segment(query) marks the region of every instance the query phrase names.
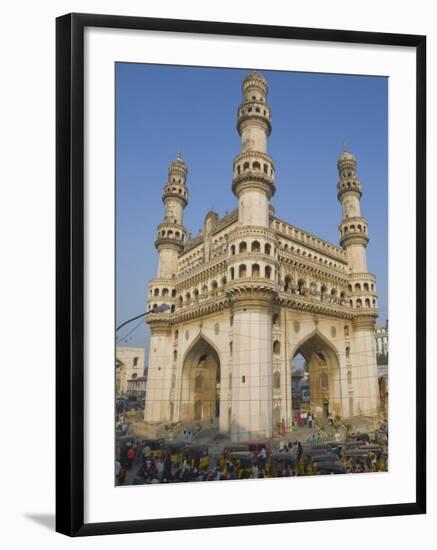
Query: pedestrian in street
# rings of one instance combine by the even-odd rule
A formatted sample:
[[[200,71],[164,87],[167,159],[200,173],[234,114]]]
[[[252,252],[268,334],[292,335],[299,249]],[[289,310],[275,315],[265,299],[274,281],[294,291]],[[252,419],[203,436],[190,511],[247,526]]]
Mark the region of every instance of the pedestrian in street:
[[[136,455],[135,449],[131,446],[130,445],[128,452],[127,451],[128,466],[129,470],[132,466]]]
[[[266,449],[263,447],[262,446],[258,454],[258,460],[260,469],[264,469],[267,456]]]
[[[302,458],[303,454],[303,449],[302,445],[300,441],[298,441],[297,444],[297,459],[298,461]]]

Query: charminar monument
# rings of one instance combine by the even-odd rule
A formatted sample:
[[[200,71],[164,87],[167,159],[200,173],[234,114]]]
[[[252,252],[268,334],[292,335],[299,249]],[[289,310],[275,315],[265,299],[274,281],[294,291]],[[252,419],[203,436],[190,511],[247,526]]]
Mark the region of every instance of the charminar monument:
[[[145,411],[146,422],[211,421],[234,440],[272,437],[284,418],[287,427],[291,426],[292,411],[291,362],[298,353],[305,358],[309,374],[310,410],[316,417],[332,414],[348,417],[360,415],[373,416],[378,413],[378,383],[374,334],[375,320],[378,316],[375,277],[367,268],[366,249],[369,240],[367,220],[361,215],[360,202],[362,191],[355,157],[346,149],[338,160],[337,196],[343,213],[338,227],[340,247],[275,217],[270,201],[276,190],[274,162],[267,152],[267,142],[272,129],[270,108],[267,102],[268,87],[265,77],[253,71],[244,80],[242,87],[243,100],[237,112],[237,127],[241,140],[241,149],[233,163],[232,191],[238,202],[238,208],[221,219],[213,210],[206,214],[202,232],[190,240],[183,222],[183,212],[188,203],[187,166],[180,156],[171,162],[163,193],[164,217],[157,229],[156,246],[159,256],[157,275],[148,285],[148,321],[151,331]],[[171,306],[166,312],[152,313],[153,308],[162,304]]]

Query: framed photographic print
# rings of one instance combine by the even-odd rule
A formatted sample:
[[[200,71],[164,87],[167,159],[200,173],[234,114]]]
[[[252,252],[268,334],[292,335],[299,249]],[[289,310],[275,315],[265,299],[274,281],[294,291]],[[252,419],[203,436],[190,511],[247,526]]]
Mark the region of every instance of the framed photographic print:
[[[420,36],[70,13],[57,19],[57,531],[72,536],[200,528],[425,513],[425,37]]]

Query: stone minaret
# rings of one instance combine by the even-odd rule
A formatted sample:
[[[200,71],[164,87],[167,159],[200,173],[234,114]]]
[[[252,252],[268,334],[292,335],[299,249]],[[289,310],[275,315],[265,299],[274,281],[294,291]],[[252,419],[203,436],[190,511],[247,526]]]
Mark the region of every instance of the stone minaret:
[[[159,224],[155,244],[159,254],[157,277],[149,282],[148,299],[148,306],[149,312],[156,305],[166,304],[171,306],[171,312],[175,311],[176,303],[175,279],[178,269],[178,258],[183,249],[186,233],[183,223],[183,212],[187,203],[188,191],[186,186],[187,167],[179,152],[177,159],[171,162],[168,171],[168,179],[164,186],[164,190],[162,199],[165,206],[163,223]],[[150,329],[147,392],[147,401],[144,414],[145,420],[151,422],[157,421],[170,420],[169,395],[172,371],[168,367],[172,362],[170,341],[171,327],[168,312],[156,314],[151,313],[147,318]]]
[[[238,110],[237,121],[237,128],[241,138],[241,151],[234,161],[233,184],[233,192],[239,200],[239,224],[244,225],[269,227],[269,200],[275,191],[273,161],[267,153],[267,139],[271,132],[271,113],[266,101],[268,90],[266,79],[256,72],[252,72],[244,79],[242,87],[243,101]]]
[[[337,163],[340,178],[337,187],[339,200],[342,206],[343,218],[339,226],[341,246],[346,250],[350,270],[349,299],[349,304],[355,311],[353,322],[354,330],[354,340],[353,351],[355,355],[354,366],[352,374],[354,382],[355,407],[355,411],[349,411],[349,415],[371,415],[376,413],[379,407],[378,392],[378,380],[374,334],[375,320],[378,315],[375,276],[367,271],[366,248],[369,240],[367,220],[361,215],[360,201],[362,194],[361,183],[356,173],[357,163],[355,157],[346,148]]]
[[[273,161],[267,153],[267,139],[271,132],[271,112],[266,102],[267,92],[267,81],[259,74],[253,71],[244,79],[242,87],[243,99],[237,114],[237,128],[241,138],[241,153],[234,159],[233,174],[233,191],[239,201],[238,228],[230,235],[229,246],[228,271],[229,277],[228,294],[231,300],[233,350],[232,359],[232,384],[231,433],[234,440],[272,437],[272,305],[276,289],[275,282],[278,267],[275,258],[276,238],[269,221],[270,210],[269,200],[275,191]]]
[[[340,232],[340,244],[347,252],[348,259],[353,273],[364,273],[367,271],[366,250],[367,244],[369,240],[368,235],[367,221],[361,216],[360,201],[362,194],[360,181],[356,173],[356,167],[357,163],[355,158],[346,148],[337,163],[338,170],[340,179],[337,185],[338,194],[338,198],[342,205],[343,218],[339,228]]]
[[[187,167],[179,152],[177,159],[171,162],[168,171],[168,180],[164,186],[164,190],[162,199],[165,205],[164,218],[163,222],[157,227],[157,237],[155,245],[159,253],[159,260],[157,277],[171,279],[177,272],[178,256],[183,248],[183,244],[186,235],[186,231],[183,225],[183,211],[187,204],[188,191],[186,187]]]

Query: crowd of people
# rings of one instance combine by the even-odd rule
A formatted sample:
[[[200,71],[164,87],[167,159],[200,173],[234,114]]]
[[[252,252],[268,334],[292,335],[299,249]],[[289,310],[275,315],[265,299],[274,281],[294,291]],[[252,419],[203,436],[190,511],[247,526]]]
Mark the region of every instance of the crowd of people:
[[[170,452],[164,451],[156,456],[148,445],[143,445],[141,441],[133,439],[125,442],[120,446],[115,470],[116,484],[150,484],[184,482],[209,481],[303,476],[334,472],[323,472],[317,466],[317,459],[311,453],[311,447],[303,446],[300,441],[288,442],[281,441],[273,453],[268,453],[266,448],[262,447],[243,463],[225,452],[217,456],[209,456],[207,466],[201,468],[198,461],[192,460],[188,454],[181,453],[177,460],[173,460]],[[334,473],[359,473],[387,471],[387,454],[383,452],[376,452],[370,448],[367,452],[365,448],[355,456],[349,456],[341,450],[341,446],[337,449],[325,450],[332,453],[332,462],[343,466]],[[184,443],[190,445],[190,435],[187,431],[184,435]]]

